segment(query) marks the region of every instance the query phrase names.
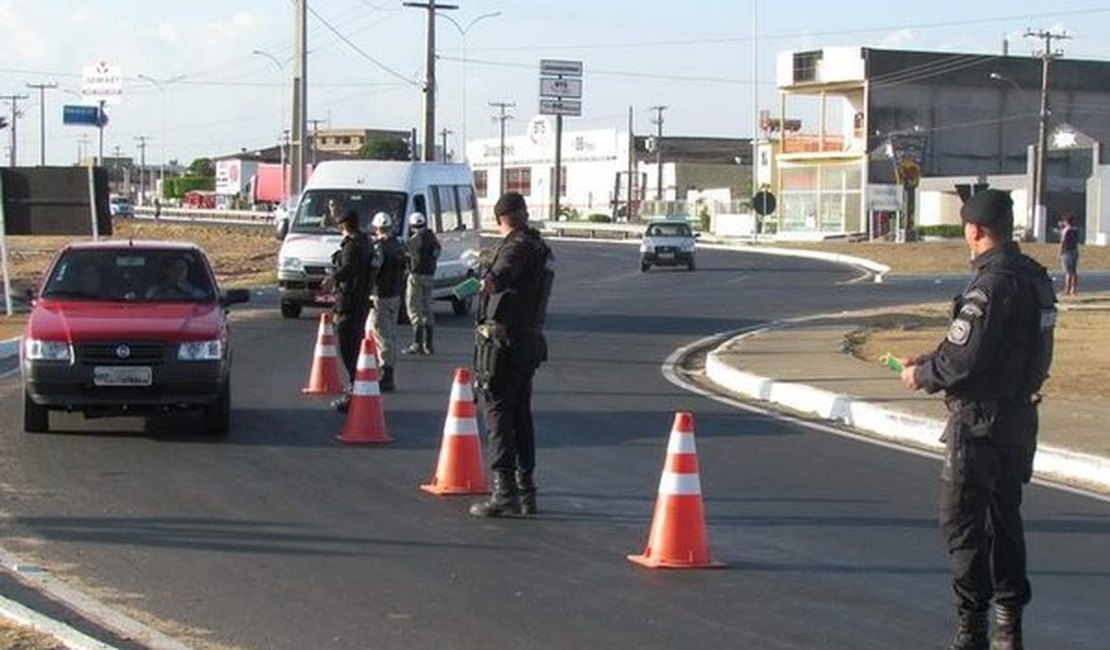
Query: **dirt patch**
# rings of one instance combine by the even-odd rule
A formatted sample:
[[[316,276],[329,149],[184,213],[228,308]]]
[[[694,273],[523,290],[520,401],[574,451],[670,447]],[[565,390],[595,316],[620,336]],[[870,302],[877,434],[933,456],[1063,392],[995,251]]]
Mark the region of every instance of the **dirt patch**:
[[[9,650],[65,650],[66,646],[47,635],[39,633],[29,628],[12,623],[5,620],[0,620],[0,647]]]

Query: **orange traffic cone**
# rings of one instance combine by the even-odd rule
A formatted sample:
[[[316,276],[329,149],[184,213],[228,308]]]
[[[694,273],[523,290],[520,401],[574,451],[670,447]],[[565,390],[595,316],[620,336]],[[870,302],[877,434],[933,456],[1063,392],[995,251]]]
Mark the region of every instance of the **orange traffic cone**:
[[[355,376],[351,389],[350,400],[344,426],[336,438],[341,442],[351,444],[378,444],[392,442],[387,432],[378,382],[377,355],[373,337],[367,337],[363,339]]]
[[[342,393],[342,385],[339,375],[336,342],[336,338],[331,314],[326,312],[321,314],[317,340],[315,347],[313,363],[307,385],[302,390],[302,394],[319,395],[333,395]]]
[[[628,555],[629,560],[650,568],[711,568],[725,566],[710,559],[693,428],[693,415],[688,412],[677,412],[669,441],[667,458],[659,486],[653,521],[647,546],[641,555]]]
[[[443,438],[435,475],[430,484],[421,485],[421,489],[434,494],[483,494],[488,492],[483,466],[480,441],[470,372],[465,368],[457,368],[451,391],[450,400],[443,430]]]

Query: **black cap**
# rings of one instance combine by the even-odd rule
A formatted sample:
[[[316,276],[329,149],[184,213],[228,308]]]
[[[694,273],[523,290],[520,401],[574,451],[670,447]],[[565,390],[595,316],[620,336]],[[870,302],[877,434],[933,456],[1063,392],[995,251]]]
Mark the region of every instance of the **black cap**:
[[[352,208],[344,213],[339,219],[339,223],[342,224],[352,225],[357,228],[359,221],[359,217],[357,211]]]
[[[1013,201],[1008,192],[992,189],[988,189],[977,192],[963,206],[960,213],[962,220],[966,223],[972,223],[986,225],[1006,220],[1012,223],[1013,217]]]
[[[504,193],[498,200],[494,207],[494,212],[495,216],[501,216],[507,214],[526,210],[527,206],[524,197],[518,192],[510,191]]]

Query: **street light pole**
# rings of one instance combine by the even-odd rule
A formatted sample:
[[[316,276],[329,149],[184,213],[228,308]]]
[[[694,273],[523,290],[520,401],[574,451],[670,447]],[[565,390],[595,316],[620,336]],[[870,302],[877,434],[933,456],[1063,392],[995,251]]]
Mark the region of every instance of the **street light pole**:
[[[499,171],[499,195],[504,193],[506,189],[505,168],[505,121],[513,117],[506,110],[515,107],[515,103],[503,102],[489,102],[490,106],[499,109],[499,114],[492,119],[500,121]]]
[[[462,81],[460,93],[461,97],[461,138],[463,150],[463,162],[467,160],[466,148],[467,138],[466,132],[467,108],[466,98],[467,78],[467,62],[466,53],[467,33],[476,23],[484,19],[496,17],[502,14],[501,10],[477,16],[470,20],[464,28],[458,22],[449,15],[444,13],[438,13],[437,15],[448,20],[459,32],[461,37]]]
[[[153,84],[158,90],[161,96],[161,139],[160,137],[161,160],[159,170],[159,180],[160,186],[159,191],[164,191],[164,179],[166,159],[166,105],[165,86],[185,79],[185,75],[178,75],[160,80],[144,74],[139,74],[138,78]]]
[[[457,9],[458,5],[437,4],[436,0],[430,0],[426,3],[414,2],[403,2],[403,6],[427,9],[426,42],[425,105],[423,143],[423,158],[426,162],[435,160],[434,148],[435,144],[435,103],[436,81],[435,50],[435,16],[438,9],[450,10]]]
[[[285,142],[288,138],[288,131],[284,129],[286,122],[285,99],[284,63],[268,52],[258,49],[253,49],[252,53],[265,58],[272,62],[278,71],[282,81],[280,93],[282,97],[281,103],[281,111],[282,137],[279,141],[279,154],[281,166],[281,200],[285,201],[287,194],[286,165],[285,156]]]
[[[1063,33],[1054,33],[1043,30],[1035,32],[1030,30],[1025,33],[1025,37],[1035,37],[1044,40],[1044,49],[1041,53],[1042,67],[1041,90],[1035,172],[1035,212],[1032,226],[1035,240],[1044,242],[1047,216],[1047,125],[1050,112],[1049,101],[1049,76],[1051,60],[1062,53],[1052,51],[1052,40],[1071,38]]]
[[[57,82],[50,82],[46,83],[28,83],[26,87],[39,90],[40,98],[40,166],[45,166],[45,153],[46,149],[45,134],[45,90],[50,89],[54,89],[58,87]]]

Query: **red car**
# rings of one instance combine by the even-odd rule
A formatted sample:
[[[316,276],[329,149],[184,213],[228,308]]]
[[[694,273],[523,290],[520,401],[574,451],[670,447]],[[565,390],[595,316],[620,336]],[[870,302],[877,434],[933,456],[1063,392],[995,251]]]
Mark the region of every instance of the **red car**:
[[[110,241],[74,243],[58,252],[35,299],[21,348],[24,428],[30,433],[49,430],[49,410],[81,412],[88,417],[131,414],[142,415],[188,409],[201,410],[208,434],[227,436],[230,416],[230,350],[226,307],[249,299],[249,291],[240,288],[219,293],[212,269],[202,249],[192,244],[155,241]]]

